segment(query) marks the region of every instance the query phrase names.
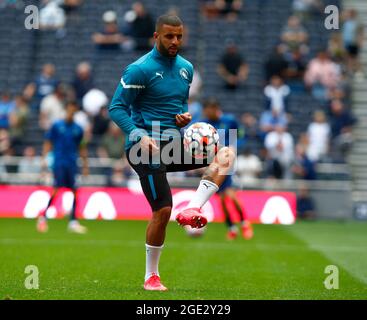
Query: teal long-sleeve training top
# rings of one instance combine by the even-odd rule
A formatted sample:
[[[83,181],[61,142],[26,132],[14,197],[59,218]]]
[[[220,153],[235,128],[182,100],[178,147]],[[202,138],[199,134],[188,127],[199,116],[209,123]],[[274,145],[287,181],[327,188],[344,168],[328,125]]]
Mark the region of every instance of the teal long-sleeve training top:
[[[171,135],[167,129],[180,129],[176,124],[175,114],[181,114],[188,111],[188,107],[187,103],[190,85],[193,77],[193,67],[191,63],[179,55],[173,58],[163,56],[155,46],[152,50],[126,67],[108,109],[110,117],[121,129],[126,134],[126,142],[125,149],[128,149],[143,136],[147,134],[157,140],[167,140]]]

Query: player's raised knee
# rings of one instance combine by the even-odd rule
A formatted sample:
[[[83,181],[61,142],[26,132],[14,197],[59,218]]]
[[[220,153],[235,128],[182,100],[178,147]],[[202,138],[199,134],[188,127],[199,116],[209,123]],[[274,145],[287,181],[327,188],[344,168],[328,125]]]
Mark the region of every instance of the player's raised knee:
[[[232,166],[233,163],[236,155],[233,149],[229,147],[224,147],[220,149],[217,155],[217,159],[220,166],[223,167],[223,166],[228,167]]]

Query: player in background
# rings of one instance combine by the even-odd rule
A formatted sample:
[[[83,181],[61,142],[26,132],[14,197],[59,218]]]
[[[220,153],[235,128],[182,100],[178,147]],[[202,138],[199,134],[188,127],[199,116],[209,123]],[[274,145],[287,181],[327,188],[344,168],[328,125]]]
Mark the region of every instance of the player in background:
[[[218,195],[220,196],[222,208],[225,215],[225,220],[228,228],[227,237],[230,241],[236,238],[238,234],[238,229],[232,220],[226,203],[226,199],[229,198],[233,203],[236,210],[240,217],[242,236],[246,239],[251,239],[253,236],[253,229],[251,223],[246,220],[246,215],[244,210],[241,206],[240,200],[238,198],[235,190],[232,185],[232,175],[227,175],[224,181],[217,191]],[[214,99],[208,99],[204,104],[203,113],[206,118],[201,121],[207,122],[217,129],[220,135],[225,134],[225,136],[220,140],[227,146],[231,143],[229,136],[229,129],[238,130],[238,124],[236,120],[232,115],[223,113],[220,108],[219,102]]]
[[[40,232],[48,232],[48,226],[46,213],[48,209],[52,204],[58,192],[59,188],[70,188],[74,196],[68,229],[70,232],[82,234],[86,233],[87,229],[78,222],[76,215],[76,190],[75,181],[78,170],[77,161],[79,153],[81,157],[83,166],[82,172],[84,176],[88,175],[87,147],[83,140],[83,130],[79,125],[74,122],[74,115],[78,110],[78,106],[76,102],[68,102],[65,107],[66,111],[65,119],[57,121],[54,123],[46,134],[43,149],[43,156],[42,165],[45,170],[47,167],[47,156],[52,150],[53,156],[53,165],[52,165],[54,181],[54,189],[51,197],[45,210],[40,213],[37,223],[37,230]]]
[[[184,171],[207,167],[197,190],[186,209],[179,213],[175,219],[183,226],[188,225],[197,228],[204,227],[207,222],[201,211],[202,207],[217,190],[232,166],[235,156],[234,152],[230,148],[224,147],[218,151],[214,158],[199,163],[194,160],[191,154],[185,152],[181,135],[179,130],[189,124],[192,118],[188,110],[187,102],[194,69],[191,63],[177,53],[182,45],[183,29],[183,23],[179,17],[167,14],[159,17],[156,23],[156,28],[154,33],[155,45],[151,51],[125,68],[122,77],[109,107],[109,113],[112,120],[119,126],[126,136],[126,152],[129,163],[139,176],[143,191],[152,209],[152,217],[148,224],[146,232],[146,268],[144,289],[163,291],[168,289],[161,283],[158,268],[159,261],[165,238],[166,228],[171,215],[172,205],[172,199],[171,190],[167,180],[166,173],[176,171]],[[165,163],[163,151],[165,146],[173,146],[172,153],[180,156],[177,163]],[[150,155],[149,163],[138,160],[139,154]],[[159,163],[154,163],[152,158],[158,155]],[[172,130],[169,135],[167,129]]]

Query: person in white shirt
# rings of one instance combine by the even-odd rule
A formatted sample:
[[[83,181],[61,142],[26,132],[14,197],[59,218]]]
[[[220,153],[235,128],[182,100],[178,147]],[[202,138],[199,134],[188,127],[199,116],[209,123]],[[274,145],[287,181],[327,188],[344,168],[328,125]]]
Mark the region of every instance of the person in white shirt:
[[[41,129],[48,130],[55,121],[63,119],[65,115],[64,105],[66,96],[66,89],[63,84],[59,84],[56,89],[55,92],[49,95],[42,99],[40,106],[40,113],[39,122]]]
[[[189,96],[190,98],[195,97],[199,97],[201,92],[202,86],[203,84],[201,76],[198,70],[196,69],[194,69],[193,79],[191,84],[189,92]]]
[[[61,1],[54,0],[46,1],[46,6],[43,7],[40,11],[40,28],[43,30],[54,30],[63,28],[66,22],[66,18],[64,10],[59,6],[60,2]]]
[[[264,144],[268,154],[268,163],[274,164],[278,167],[277,174],[273,174],[270,172],[276,178],[284,178],[289,179],[291,176],[291,172],[290,168],[294,157],[294,141],[292,135],[288,132],[284,126],[277,126],[275,130],[271,132],[266,136]]]
[[[310,160],[316,162],[320,160],[327,154],[329,149],[330,129],[330,125],[326,121],[326,117],[324,111],[316,111],[314,114],[314,121],[309,124],[307,132],[309,143],[307,150],[307,155]]]
[[[271,77],[270,84],[264,88],[264,94],[266,98],[267,105],[267,109],[269,109],[279,114],[284,113],[282,112],[287,112],[287,100],[290,94],[290,89],[288,85],[284,84],[283,80],[279,75],[275,75]]]
[[[262,164],[258,156],[252,154],[249,148],[245,148],[242,154],[240,154],[237,158],[236,174],[242,186],[253,186],[256,182],[262,170]]]

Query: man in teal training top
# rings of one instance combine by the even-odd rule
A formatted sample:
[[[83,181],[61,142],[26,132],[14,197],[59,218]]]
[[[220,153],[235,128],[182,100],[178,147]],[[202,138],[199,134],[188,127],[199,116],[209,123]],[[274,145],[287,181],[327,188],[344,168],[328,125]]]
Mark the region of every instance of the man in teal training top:
[[[200,228],[206,225],[207,220],[201,211],[202,207],[217,190],[231,168],[235,157],[233,150],[227,147],[221,148],[213,158],[199,161],[190,154],[184,150],[180,129],[190,123],[192,117],[188,112],[187,102],[193,75],[193,65],[177,53],[182,45],[183,29],[183,24],[180,18],[174,15],[162,15],[157,20],[154,34],[155,46],[151,51],[126,67],[110,104],[109,113],[112,120],[119,126],[126,136],[126,152],[129,163],[139,176],[143,191],[152,209],[152,217],[148,224],[146,232],[146,269],[144,286],[145,290],[155,290],[164,291],[168,289],[160,282],[158,268],[159,260],[165,237],[166,227],[171,215],[172,203],[172,195],[166,176],[167,172],[192,170],[203,167],[207,167],[198,188],[186,208],[175,217],[180,225],[189,225],[194,228]]]

